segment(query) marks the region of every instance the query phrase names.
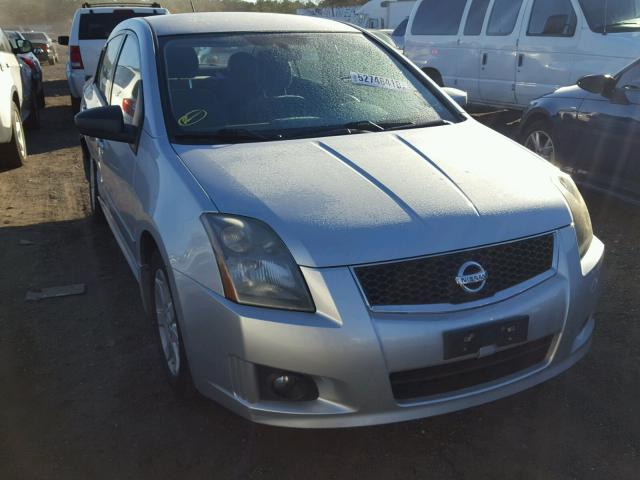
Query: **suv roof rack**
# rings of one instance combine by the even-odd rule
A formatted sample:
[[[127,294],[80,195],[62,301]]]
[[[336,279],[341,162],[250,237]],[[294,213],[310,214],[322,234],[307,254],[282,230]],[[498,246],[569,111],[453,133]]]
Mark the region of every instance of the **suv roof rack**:
[[[111,2],[93,3],[86,2],[82,4],[82,8],[103,7],[133,6],[155,8],[162,8],[158,2],[149,3],[137,2],[117,2],[109,3]]]

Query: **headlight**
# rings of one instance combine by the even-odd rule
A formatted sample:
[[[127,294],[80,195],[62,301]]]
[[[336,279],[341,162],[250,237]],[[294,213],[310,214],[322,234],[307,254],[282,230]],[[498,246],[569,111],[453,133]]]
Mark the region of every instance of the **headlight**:
[[[585,255],[591,244],[593,237],[592,225],[587,206],[583,198],[574,182],[569,175],[562,173],[557,178],[556,184],[564,196],[570,209],[573,219],[574,227],[576,232],[580,256],[581,258]]]
[[[238,303],[264,307],[311,312],[315,311],[315,307],[302,274],[286,246],[273,230],[262,222],[251,218],[221,214],[204,214],[201,218],[210,239],[220,271],[226,297]]]

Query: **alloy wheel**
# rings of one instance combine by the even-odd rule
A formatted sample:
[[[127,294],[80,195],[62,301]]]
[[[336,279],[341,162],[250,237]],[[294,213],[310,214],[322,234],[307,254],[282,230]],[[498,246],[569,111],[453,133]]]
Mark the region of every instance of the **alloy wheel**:
[[[161,344],[167,367],[172,376],[177,377],[180,372],[180,348],[181,348],[175,311],[171,294],[166,276],[162,269],[158,269],[155,274],[154,281],[155,309]]]
[[[16,144],[19,154],[21,158],[26,158],[26,142],[25,135],[21,120],[19,116],[15,116],[14,123],[14,134],[16,138]]]
[[[536,130],[531,132],[527,138],[524,145],[531,150],[549,162],[554,163],[556,154],[555,146],[551,137],[548,133],[542,130]]]

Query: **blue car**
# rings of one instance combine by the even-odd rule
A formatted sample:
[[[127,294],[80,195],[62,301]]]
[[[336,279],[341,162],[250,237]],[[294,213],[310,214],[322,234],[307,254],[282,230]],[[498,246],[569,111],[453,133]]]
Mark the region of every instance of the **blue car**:
[[[582,78],[577,85],[561,88],[532,102],[523,115],[519,140],[527,147],[553,163],[571,172],[576,179],[636,200],[640,199],[640,59],[624,69],[616,75],[590,75]]]

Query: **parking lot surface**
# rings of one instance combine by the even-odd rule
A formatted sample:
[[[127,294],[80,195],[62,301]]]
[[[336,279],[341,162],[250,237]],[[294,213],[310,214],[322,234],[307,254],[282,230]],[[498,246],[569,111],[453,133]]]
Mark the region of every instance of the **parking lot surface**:
[[[63,65],[45,68],[47,103],[40,131],[28,132],[30,156],[21,168],[0,171],[0,439],[0,479],[256,478],[303,479],[473,478],[478,479],[633,479],[640,470],[640,231],[640,208],[595,192],[585,191],[597,235],[607,244],[604,291],[592,350],[584,360],[560,377],[524,393],[477,408],[433,418],[386,426],[341,430],[291,430],[251,424],[202,397],[180,403],[172,395],[161,368],[152,325],[145,318],[135,282],[108,228],[91,221],[77,133],[74,129]],[[26,302],[25,296],[31,289],[85,283],[88,290],[82,295]],[[513,126],[488,114],[477,118],[512,133]]]

